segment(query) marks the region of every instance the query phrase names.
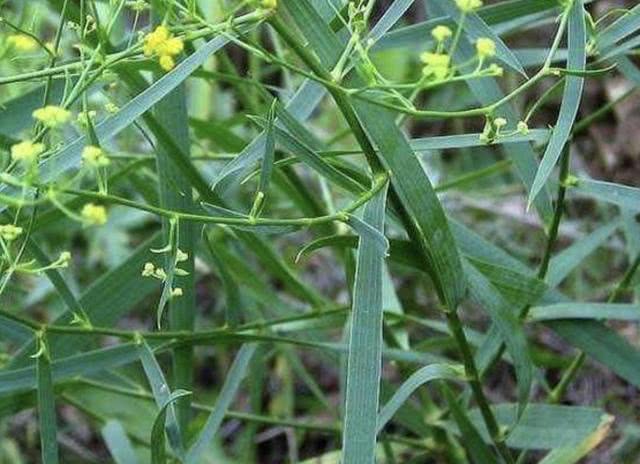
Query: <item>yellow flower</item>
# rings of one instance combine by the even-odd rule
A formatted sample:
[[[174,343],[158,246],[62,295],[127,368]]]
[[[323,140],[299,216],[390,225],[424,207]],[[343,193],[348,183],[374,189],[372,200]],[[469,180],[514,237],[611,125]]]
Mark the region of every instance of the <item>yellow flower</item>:
[[[483,4],[482,0],[456,0],[456,4],[457,6],[462,12],[467,13],[471,12],[476,9],[481,7]]]
[[[489,58],[494,56],[496,52],[496,45],[494,41],[488,38],[479,38],[476,42],[476,49],[478,57],[481,59]]]
[[[182,288],[178,287],[173,289],[172,288],[171,295],[173,297],[179,297],[183,296],[183,292]]]
[[[98,113],[94,110],[89,110],[91,111],[82,112],[77,115],[76,120],[81,127],[88,127],[89,125],[89,121],[93,123],[97,114]]]
[[[44,124],[46,126],[50,128],[55,128],[68,122],[71,117],[71,113],[67,110],[61,107],[53,105],[49,105],[42,108],[36,109],[33,113],[33,117]]]
[[[24,34],[12,34],[7,38],[7,42],[18,51],[23,52],[28,52],[36,50],[38,47],[38,42],[32,37],[28,35]]]
[[[169,38],[170,32],[166,27],[161,25],[157,27],[154,31],[146,35],[144,38],[143,53],[144,51],[145,56],[151,56],[155,53],[158,46]]]
[[[171,70],[175,65],[175,61],[174,57],[182,52],[184,48],[184,42],[179,38],[173,37],[168,29],[164,26],[160,25],[152,32],[146,35],[144,39],[143,50],[144,54],[149,57],[155,55],[159,57],[160,66],[167,71]]]
[[[435,27],[431,32],[432,37],[438,42],[444,42],[444,41],[452,36],[452,31],[449,27],[442,25],[438,25],[440,26]]]
[[[84,205],[81,211],[81,215],[85,222],[90,225],[104,225],[107,221],[107,213],[105,207],[100,205],[97,205],[93,203],[88,203]]]
[[[169,71],[174,68],[175,64],[175,61],[173,57],[169,55],[161,55],[159,58],[159,63],[162,69],[166,70],[164,71]]]
[[[0,225],[0,237],[7,241],[12,241],[22,234],[23,230],[22,227],[19,227],[12,224],[8,224],[4,225]]]
[[[11,146],[11,156],[12,160],[17,161],[21,161],[29,164],[37,160],[40,154],[44,151],[45,147],[42,143],[34,143],[31,141],[27,140]]]
[[[93,167],[104,167],[110,165],[110,160],[101,148],[93,145],[85,146],[82,152],[82,158],[83,162]]]
[[[423,69],[423,74],[427,77],[432,75],[438,79],[442,79],[446,78],[450,70],[450,56],[446,54],[425,52],[420,55],[421,60],[425,65]]]

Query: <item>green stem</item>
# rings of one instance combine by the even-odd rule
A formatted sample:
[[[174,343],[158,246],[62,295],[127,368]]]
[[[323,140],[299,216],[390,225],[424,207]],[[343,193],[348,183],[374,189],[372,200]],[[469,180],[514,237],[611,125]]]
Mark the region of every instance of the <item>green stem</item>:
[[[82,198],[120,205],[151,213],[164,218],[209,224],[222,224],[248,227],[271,226],[297,226],[306,227],[335,222],[343,222],[348,221],[350,215],[366,203],[381,190],[388,181],[388,175],[380,175],[374,181],[371,190],[365,192],[350,205],[335,213],[321,216],[287,219],[268,218],[230,217],[224,217],[210,216],[192,213],[139,203],[122,197],[91,191],[67,189],[61,192]]]
[[[452,336],[456,341],[459,350],[462,357],[466,375],[484,421],[492,441],[498,452],[507,463],[512,463],[514,462],[510,451],[506,445],[504,435],[501,431],[497,421],[482,388],[481,379],[476,364],[461,323],[456,311],[446,311],[447,323]]]

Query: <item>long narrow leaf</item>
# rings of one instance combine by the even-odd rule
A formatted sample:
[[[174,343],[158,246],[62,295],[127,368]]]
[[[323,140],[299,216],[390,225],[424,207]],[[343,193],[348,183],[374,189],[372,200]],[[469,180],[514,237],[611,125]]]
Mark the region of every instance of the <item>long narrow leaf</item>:
[[[381,410],[378,416],[377,430],[381,431],[407,399],[420,387],[426,383],[436,380],[465,380],[465,376],[463,367],[459,365],[445,364],[435,364],[426,366],[415,372],[402,384]]]
[[[360,239],[358,248],[349,339],[349,349],[347,359],[346,393],[343,438],[343,460],[344,464],[373,463],[375,458],[376,440],[376,425],[382,365],[382,323],[383,319],[382,296],[382,277],[386,247],[381,246],[377,237],[369,232],[363,233],[359,227]],[[374,197],[365,207],[362,222],[384,238],[384,225],[386,194],[386,188]]]
[[[57,464],[59,461],[58,453],[56,416],[54,390],[52,377],[51,364],[48,351],[46,347],[42,347],[42,351],[37,358],[37,386],[38,416],[39,420],[41,453],[43,464]],[[45,343],[44,339],[41,343]]]
[[[138,460],[132,445],[120,421],[116,420],[110,420],[102,427],[101,432],[102,436],[112,457],[116,464],[138,464]]]
[[[576,117],[582,96],[584,84],[584,78],[577,76],[567,76],[562,102],[557,122],[554,128],[553,133],[544,154],[530,192],[528,203],[531,204],[546,183],[568,140]],[[581,71],[585,69],[586,61],[586,35],[585,14],[582,0],[574,0],[568,14],[568,47],[569,51],[567,65],[569,69]]]

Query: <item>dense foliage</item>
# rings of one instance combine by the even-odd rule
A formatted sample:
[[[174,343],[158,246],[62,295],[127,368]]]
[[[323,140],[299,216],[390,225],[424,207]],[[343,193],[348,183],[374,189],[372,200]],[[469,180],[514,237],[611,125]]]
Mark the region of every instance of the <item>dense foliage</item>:
[[[0,351],[0,463],[222,463],[519,463],[636,462],[640,457],[637,388],[640,384],[639,290],[640,212],[638,115],[633,112],[640,71],[634,61],[640,48],[640,6],[609,0],[89,0],[1,1],[0,42]],[[602,137],[618,129],[623,145]]]

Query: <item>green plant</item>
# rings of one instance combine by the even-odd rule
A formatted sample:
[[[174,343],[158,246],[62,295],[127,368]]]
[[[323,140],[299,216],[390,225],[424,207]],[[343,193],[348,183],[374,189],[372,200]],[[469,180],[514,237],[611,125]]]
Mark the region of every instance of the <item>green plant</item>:
[[[633,301],[640,255],[640,189],[622,184],[592,180],[570,160],[579,147],[580,135],[634,95],[634,86],[594,111],[579,116],[586,80],[607,80],[616,71],[638,86],[640,73],[633,61],[639,46],[640,6],[591,16],[594,0],[507,0],[485,5],[480,0],[394,0],[385,9],[373,0],[72,0],[44,0],[37,2],[2,2],[2,75],[0,224],[0,339],[7,358],[0,374],[0,402],[7,427],[16,412],[36,406],[42,463],[104,461],[107,450],[61,448],[61,424],[73,434],[73,422],[61,416],[62,405],[72,406],[97,431],[115,463],[302,462],[313,456],[347,464],[381,462],[574,463],[593,453],[611,430],[616,392],[596,404],[570,405],[567,394],[588,359],[597,360],[633,389],[640,385],[640,352],[608,320],[638,322],[640,309]],[[258,446],[265,428],[283,432],[287,450],[271,458]],[[503,216],[496,206],[520,200],[535,230]],[[539,49],[516,49],[504,40],[551,29]],[[603,223],[568,245],[563,242],[563,220],[582,227]],[[406,26],[404,19],[412,4],[427,11],[429,20]],[[454,134],[413,138],[421,122]],[[214,387],[197,380],[214,358],[218,374]],[[561,350],[547,342],[551,332],[565,340]],[[495,210],[479,211],[477,198],[488,198]],[[622,421],[633,420],[638,412],[622,407]],[[34,461],[33,448],[22,442],[26,459]],[[610,437],[632,440],[617,427]],[[606,256],[591,256],[608,245]]]

